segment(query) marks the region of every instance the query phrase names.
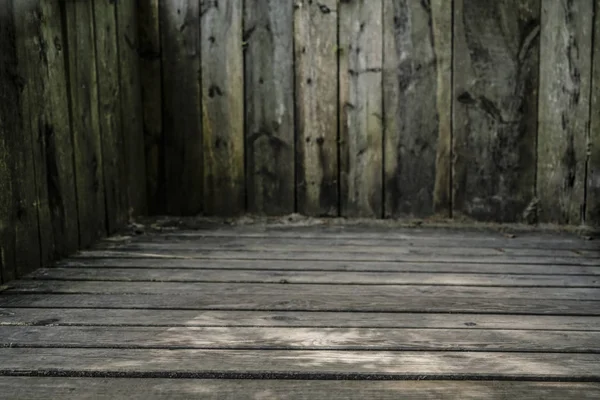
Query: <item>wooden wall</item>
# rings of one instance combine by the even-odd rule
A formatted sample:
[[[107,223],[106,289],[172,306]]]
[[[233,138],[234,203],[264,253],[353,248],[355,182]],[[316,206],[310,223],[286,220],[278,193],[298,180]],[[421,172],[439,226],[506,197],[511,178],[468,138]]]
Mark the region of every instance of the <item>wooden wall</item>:
[[[171,1],[145,0],[140,2],[140,37],[149,206],[152,213],[234,215],[246,212],[273,215],[297,212],[313,216],[380,217],[456,217],[507,222],[600,223],[600,103],[598,99],[600,61],[598,0],[432,0],[424,1],[402,0],[183,0]]]
[[[127,223],[130,214],[146,213],[145,159],[143,141],[141,97],[137,49],[137,14],[134,1],[91,0],[87,1],[63,0],[0,0],[0,281],[7,281],[45,265],[52,260],[88,246],[100,237],[113,232]]]

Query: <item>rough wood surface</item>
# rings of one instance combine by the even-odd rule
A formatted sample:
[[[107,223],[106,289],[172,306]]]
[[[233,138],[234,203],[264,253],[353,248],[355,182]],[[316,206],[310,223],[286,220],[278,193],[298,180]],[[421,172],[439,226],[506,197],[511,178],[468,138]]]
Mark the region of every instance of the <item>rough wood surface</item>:
[[[160,214],[165,212],[164,161],[164,138],[162,122],[162,90],[161,43],[159,9],[159,0],[139,1],[137,11],[139,42],[138,52],[139,56],[139,76],[141,88],[142,104],[143,130],[146,170],[146,184],[148,207],[148,212],[152,215]]]
[[[586,140],[589,118],[589,108],[590,92],[593,9],[593,0],[579,1],[560,0],[556,2],[542,1],[541,51],[544,57],[540,69],[540,89],[537,180],[537,191],[539,199],[539,215],[542,222],[550,221],[563,224],[579,224],[582,220],[585,180]]]
[[[116,17],[116,3],[112,0],[95,0],[93,16],[97,71],[99,119],[100,123],[102,160],[105,196],[107,229],[110,235],[122,227],[128,219],[128,193],[125,163],[125,158],[130,159],[133,155],[125,153],[122,133],[121,108],[120,66],[118,42],[118,27]]]
[[[240,400],[253,399],[274,400],[278,399],[295,400],[307,400],[327,398],[334,400],[341,399],[355,400],[374,399],[388,400],[405,399],[469,399],[508,399],[537,400],[541,398],[549,400],[579,399],[584,400],[597,399],[600,383],[590,383],[520,382],[434,381],[335,381],[309,380],[215,380],[205,379],[191,380],[147,379],[119,379],[24,377],[0,377],[0,389],[5,400],[47,400],[49,392],[58,398],[66,400],[111,400],[121,397],[133,400],[150,400],[166,398],[173,400],[187,400],[191,397],[200,395],[204,400]]]
[[[297,2],[294,14],[294,21],[296,88],[295,97],[297,116],[297,195],[298,211],[304,215],[323,216],[337,216],[339,211],[338,140],[338,58],[337,7],[339,2],[332,0],[317,2],[303,0]]]
[[[244,7],[245,87],[247,207],[249,212],[258,214],[279,215],[294,212],[295,195],[294,186],[295,177],[294,156],[295,152],[293,42],[293,2],[276,0],[247,0]]]
[[[244,89],[242,29],[243,0],[232,0],[223,3],[213,2],[205,2],[202,11],[201,23],[202,53],[201,57],[202,119],[204,150],[204,212],[208,215],[231,216],[241,214],[245,208],[244,139]]]
[[[132,309],[99,309],[90,314],[89,309],[65,308],[1,308],[0,313],[0,326],[80,326],[193,327],[283,327],[360,328],[409,328],[466,329],[470,330],[491,329],[570,331],[600,331],[600,317],[582,316],[550,316],[530,315],[525,319],[513,315],[409,313],[389,313],[381,312],[371,313],[263,311],[219,311]]]
[[[99,116],[97,72],[93,12],[93,2],[65,2],[65,29],[67,36],[69,83],[71,112],[71,123],[73,139],[75,179],[80,231],[80,246],[85,248],[106,234],[106,213],[103,171],[102,145]]]
[[[452,18],[451,2],[446,1],[420,2],[403,0],[384,2],[383,98],[385,113],[384,125],[385,133],[384,150],[385,172],[385,217],[411,216],[416,217],[430,216],[435,212],[448,212],[449,164],[450,117],[451,101],[450,97]]]
[[[124,180],[126,184],[125,188],[127,197],[127,208],[121,218],[126,222],[129,216],[146,215],[147,209],[146,172],[144,142],[143,113],[141,93],[140,63],[138,55],[139,46],[137,14],[142,2],[126,1],[116,2],[117,34],[117,41],[119,61],[119,69],[121,126],[120,130],[123,142],[123,160],[126,173]],[[151,83],[158,87],[158,80]]]
[[[591,118],[589,136],[587,143],[587,155],[588,159],[587,172],[586,213],[585,223],[593,226],[600,227],[600,0],[595,0],[595,11],[593,41],[592,76],[592,81],[590,109]]]
[[[123,376],[148,374],[157,377],[221,378],[242,377],[270,378],[277,377],[317,377],[329,378],[342,377],[353,378],[380,377],[400,379],[406,378],[415,379],[421,376],[461,379],[472,377],[500,377],[506,379],[541,378],[559,379],[570,378],[596,380],[600,379],[598,368],[600,354],[572,354],[567,357],[563,354],[544,353],[428,352],[363,352],[341,351],[310,351],[178,350],[81,349],[47,349],[3,348],[0,352],[0,376],[8,373],[54,375],[64,371],[70,375]]]
[[[515,1],[507,0],[496,2],[492,6],[485,0],[467,2],[460,0],[455,3],[454,30],[454,88],[453,203],[454,213],[478,219],[505,222],[521,221],[524,213],[534,198],[536,164],[535,153],[537,122],[540,16],[540,0]]]
[[[383,47],[382,24],[383,4],[382,0],[357,0],[349,2],[338,2],[339,23],[339,87],[340,149],[340,177],[341,215],[347,217],[382,217],[383,207],[383,163],[382,156],[383,128],[382,87]]]
[[[176,0],[159,2],[161,35],[162,39],[162,99],[165,164],[165,187],[166,213],[174,215],[195,215],[203,210],[203,182],[204,178],[203,167],[200,75],[200,0]]]

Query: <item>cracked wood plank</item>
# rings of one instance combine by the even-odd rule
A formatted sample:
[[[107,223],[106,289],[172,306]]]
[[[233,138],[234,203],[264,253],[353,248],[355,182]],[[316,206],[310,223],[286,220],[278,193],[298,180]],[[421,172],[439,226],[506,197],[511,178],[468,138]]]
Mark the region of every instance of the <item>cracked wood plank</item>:
[[[356,0],[349,2],[338,3],[340,52],[339,57],[339,88],[340,137],[341,215],[345,217],[382,217],[383,211],[382,177],[383,173],[382,151],[383,133],[382,85],[383,49],[382,21],[383,7],[382,0]]]
[[[291,1],[269,0],[246,0],[244,11],[245,78],[246,153],[247,204],[249,213],[272,215],[288,214],[294,211],[295,195],[295,156],[293,40],[293,5]]]
[[[593,11],[593,0],[572,1],[568,0],[543,0],[542,6],[540,89],[537,187],[540,222],[550,222],[562,224],[578,224],[582,222],[585,184],[586,143],[589,115]]]
[[[535,156],[537,121],[537,102],[540,19],[540,0],[503,0],[490,5],[488,1],[482,0],[471,1],[457,0],[455,4],[454,90],[453,205],[455,215],[483,220],[503,222],[520,222],[525,218],[523,214],[534,198],[535,182]]]

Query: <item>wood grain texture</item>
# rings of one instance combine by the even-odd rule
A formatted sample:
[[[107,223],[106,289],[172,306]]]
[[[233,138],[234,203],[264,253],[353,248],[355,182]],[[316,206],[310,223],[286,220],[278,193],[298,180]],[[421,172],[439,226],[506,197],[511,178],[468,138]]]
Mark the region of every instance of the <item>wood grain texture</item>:
[[[387,313],[383,312],[371,313],[263,311],[225,311],[117,309],[98,309],[91,313],[87,309],[67,308],[2,308],[0,312],[0,326],[88,326],[175,327],[294,327],[347,328],[413,328],[464,329],[469,330],[492,329],[569,331],[600,331],[600,317],[580,316],[550,316],[530,315],[525,319],[520,316],[510,315],[468,314],[402,313]]]
[[[328,398],[333,400],[342,399],[354,400],[373,399],[389,400],[404,399],[453,399],[457,398],[473,400],[483,398],[536,400],[540,398],[551,400],[576,399],[586,400],[596,399],[600,384],[594,383],[519,382],[455,381],[373,381],[265,380],[215,380],[129,379],[125,378],[115,379],[37,377],[0,377],[0,389],[7,400],[21,400],[25,398],[32,400],[46,400],[49,393],[64,400],[110,400],[120,397],[136,400],[152,400],[167,397],[172,400],[186,400],[193,396],[200,394],[204,400],[238,400],[255,399],[274,400],[278,399],[295,400],[306,400]]]
[[[139,55],[139,76],[141,88],[144,147],[145,151],[147,203],[149,214],[154,215],[164,213],[165,209],[164,155],[164,137],[162,121],[162,91],[161,42],[159,8],[159,0],[139,1],[137,10],[139,45],[138,51]]]
[[[587,153],[588,159],[587,172],[586,213],[586,223],[593,226],[600,227],[600,0],[595,0],[595,9],[593,41],[592,70],[592,82],[590,112],[591,116],[589,136],[587,144]]]
[[[127,209],[122,217],[122,222],[126,222],[130,216],[147,215],[147,209],[146,172],[142,100],[141,96],[142,92],[138,51],[139,46],[137,13],[142,2],[122,1],[115,2],[117,23],[117,40],[119,64],[119,74],[121,125],[120,130],[123,142],[123,161],[126,174],[124,180],[126,184],[123,195],[127,195]],[[152,85],[159,86],[160,81],[156,80]]]
[[[246,154],[247,204],[249,213],[272,215],[288,214],[294,211],[295,195],[295,167],[294,158],[295,152],[294,101],[293,2],[274,0],[247,0],[244,7],[245,78]]]
[[[540,87],[537,182],[540,212],[540,221],[564,224],[580,224],[582,220],[585,181],[586,139],[589,120],[589,104],[590,94],[592,29],[593,19],[593,0],[588,0],[575,2],[564,0],[557,1],[542,1],[541,48]]]
[[[384,2],[383,100],[384,104],[385,213],[386,217],[427,217],[437,211],[449,217],[448,210],[450,121],[448,112],[451,108],[449,86],[451,78],[451,60],[452,16],[451,3],[447,1],[419,2],[408,0]]]
[[[460,0],[455,3],[454,30],[454,75],[453,203],[454,213],[480,220],[491,220],[501,222],[518,222],[523,220],[523,214],[534,198],[536,165],[535,154],[537,120],[540,19],[540,0],[515,1],[511,0],[495,2],[493,6],[482,0],[471,2]]]
[[[383,2],[379,0],[339,2],[339,39],[340,47],[339,70],[340,155],[341,215],[345,217],[382,217],[383,205],[382,181],[383,171],[382,151],[383,146],[382,71],[383,62],[382,57],[383,49],[382,26]]]
[[[338,140],[338,64],[337,1],[333,0],[317,2],[303,0],[296,2],[294,16],[295,75],[296,89],[295,97],[297,116],[297,198],[298,210],[301,214],[316,216],[337,216],[339,211]]]
[[[106,211],[103,172],[102,141],[100,127],[96,57],[93,12],[93,2],[64,2],[67,40],[71,118],[74,152],[74,163],[80,232],[80,246],[85,248],[106,234]]]
[[[122,131],[121,110],[120,63],[117,34],[118,30],[116,15],[116,3],[112,0],[94,0],[93,18],[96,55],[96,63],[98,91],[98,112],[100,125],[102,158],[106,211],[107,231],[110,235],[122,227],[128,219],[127,177],[125,166],[125,156],[128,160],[133,156],[125,153]]]
[[[204,212],[209,215],[232,216],[241,214],[245,208],[244,137],[244,87],[242,31],[243,0],[232,0],[224,3],[212,2],[205,2],[202,11],[201,23],[202,51],[201,83],[202,89],[202,119],[204,150]]]
[[[548,379],[573,378],[595,380],[600,378],[597,366],[600,361],[600,354],[574,354],[566,358],[564,354],[511,353],[429,352],[362,352],[340,351],[283,351],[209,350],[169,350],[87,349],[29,349],[5,348],[0,350],[0,374],[15,373],[32,375],[52,371],[54,375],[61,372],[77,371],[98,376],[123,375],[145,373],[158,377],[220,378],[247,377],[263,378],[286,377],[359,378],[376,377],[400,379],[415,379],[421,376],[458,379],[462,380],[471,377],[498,377],[518,380],[525,378],[544,378]]]
[[[203,210],[203,166],[200,75],[200,0],[176,0],[174,1],[159,2],[161,35],[162,41],[162,100],[165,161],[165,185],[166,213],[173,215],[195,215]]]

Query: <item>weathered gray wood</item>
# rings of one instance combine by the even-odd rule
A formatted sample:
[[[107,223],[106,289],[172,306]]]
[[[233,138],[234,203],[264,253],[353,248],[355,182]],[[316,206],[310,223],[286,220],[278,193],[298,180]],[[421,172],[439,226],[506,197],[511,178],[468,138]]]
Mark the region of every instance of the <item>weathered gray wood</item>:
[[[153,258],[141,258],[81,258],[62,260],[54,264],[58,266],[73,268],[81,267],[96,268],[108,267],[162,269],[177,269],[262,270],[301,271],[343,271],[366,272],[399,272],[472,274],[493,274],[568,275],[600,275],[600,268],[595,266],[560,265],[548,264],[521,264],[517,263],[499,264],[490,263],[420,262],[393,262],[361,261],[348,260],[343,261],[303,260],[294,259],[288,260],[238,260],[234,259],[224,260]]]
[[[47,294],[43,293],[31,294],[0,294],[0,307],[71,308],[144,309],[218,310],[291,311],[397,312],[408,313],[480,313],[526,315],[573,315],[600,316],[598,301],[544,299],[540,302],[535,302],[533,298],[498,299],[491,296],[479,297],[408,297],[399,295],[383,296],[376,292],[346,293],[339,295],[335,293],[327,293],[328,287],[317,285],[318,293],[299,293],[274,296],[272,289],[265,294],[259,292],[248,294],[201,293],[197,292],[185,293],[184,289],[166,294],[138,295],[126,294]],[[201,284],[193,284],[196,289]],[[211,288],[217,286],[210,283]]]
[[[199,73],[200,69],[200,0],[176,0],[174,1],[159,1],[162,63],[162,98],[165,163],[165,186],[166,212],[175,215],[195,215],[203,210],[203,167],[201,106],[201,97]]]
[[[339,211],[338,140],[338,63],[337,0],[329,0],[318,2],[302,0],[296,2],[294,16],[295,59],[296,85],[295,99],[297,115],[297,193],[298,211],[304,215],[323,216],[337,216]]]
[[[130,373],[147,373],[159,377],[220,377],[247,376],[264,377],[285,376],[291,379],[295,376],[332,377],[360,377],[415,378],[421,376],[461,379],[472,377],[541,378],[557,379],[561,378],[600,379],[597,366],[600,362],[600,355],[582,354],[571,354],[568,358],[563,354],[446,352],[442,353],[420,352],[288,351],[200,350],[168,350],[88,349],[27,349],[5,348],[0,350],[0,374],[13,373],[27,374],[68,371],[101,375],[126,375]]]
[[[570,224],[579,224],[582,219],[582,207],[584,199],[586,147],[586,133],[588,128],[590,91],[593,11],[593,0],[587,0],[574,2],[566,0],[552,1],[544,0],[542,6],[540,88],[537,178],[540,221]]]
[[[600,353],[600,331],[577,332],[529,330],[408,329],[283,327],[171,327],[167,328],[153,327],[108,327],[10,326],[0,326],[0,347],[23,347],[46,348],[50,347],[81,348],[173,349],[177,348],[200,349],[288,350],[367,350],[412,351],[487,351],[491,352],[514,351],[581,353]]]
[[[293,5],[291,1],[269,0],[249,0],[244,2],[245,87],[246,151],[247,203],[250,213],[277,215],[293,212],[295,199],[294,184],[295,178],[294,109],[293,30]]]
[[[119,64],[119,69],[121,126],[120,130],[123,142],[123,161],[126,174],[126,186],[121,190],[126,190],[128,208],[124,210],[123,221],[127,221],[130,216],[145,215],[147,211],[146,173],[144,141],[143,114],[141,91],[140,64],[138,54],[139,45],[137,16],[140,2],[128,1],[116,2],[117,33]],[[153,86],[160,86],[159,80],[152,82]]]
[[[73,138],[77,201],[80,231],[80,247],[87,247],[100,237],[106,235],[106,215],[101,132],[98,102],[98,81],[96,59],[93,12],[93,2],[83,2],[77,1],[64,3],[67,41],[71,120]]]
[[[201,59],[202,119],[204,150],[204,214],[212,215],[229,216],[241,214],[245,208],[244,141],[244,88],[242,30],[243,0],[232,0],[225,2],[205,2],[202,11],[201,25],[202,51]]]
[[[452,4],[447,1],[417,2],[410,0],[384,1],[383,101],[384,105],[385,216],[390,217],[406,216],[417,217],[431,216],[435,211],[448,213],[450,156],[449,152],[451,100],[450,96],[452,19]]]
[[[116,17],[116,3],[112,0],[94,0],[94,31],[97,69],[99,118],[100,123],[102,159],[108,234],[112,234],[126,223],[128,218],[128,194],[125,163],[125,158],[130,159],[132,155],[126,154],[122,135],[121,106],[120,65],[117,34],[118,28]]]
[[[287,271],[215,270],[187,269],[177,270],[171,269],[113,268],[44,268],[29,274],[27,278],[57,280],[131,281],[177,282],[279,283],[286,282],[292,284],[306,283],[331,284],[358,284],[365,285],[374,284],[391,285],[396,284],[409,285],[436,285],[534,287],[600,287],[600,268],[597,275],[572,276],[554,275],[522,275],[433,273],[361,272],[331,271]]]
[[[393,400],[400,399],[478,399],[482,398],[495,399],[508,399],[537,400],[541,398],[551,400],[578,399],[597,399],[600,383],[518,382],[436,381],[346,381],[260,380],[215,380],[205,379],[191,380],[147,379],[113,379],[38,377],[0,377],[0,389],[5,400],[47,400],[49,393],[57,398],[68,400],[112,400],[120,397],[132,400],[150,400],[166,398],[173,400],[187,400],[192,396],[200,395],[204,400],[281,399],[291,400],[332,399],[364,400],[369,399]]]
[[[181,282],[135,282],[115,281],[109,285],[100,281],[22,280],[6,283],[4,294],[22,293],[27,294],[42,293],[71,294],[126,294],[149,295],[177,295],[183,293],[198,294],[206,299],[216,299],[220,295],[225,303],[228,300],[238,301],[245,297],[252,298],[252,294],[257,299],[270,298],[274,301],[279,300],[304,299],[309,302],[315,299],[330,299],[329,304],[335,305],[338,300],[352,303],[367,298],[371,301],[391,304],[396,301],[407,299],[424,302],[442,297],[463,301],[470,298],[477,300],[484,297],[499,301],[514,299],[565,300],[600,301],[600,291],[594,288],[557,288],[537,287],[533,288],[511,287],[488,287],[449,285],[416,285],[304,284],[289,285],[284,282],[278,285],[258,283],[203,283]]]
[[[159,0],[146,0],[138,3],[137,13],[139,41],[139,77],[141,86],[143,126],[146,170],[146,184],[148,207],[148,212],[152,215],[160,214],[165,212],[164,162],[164,138],[162,122],[162,84],[157,83],[162,82],[160,21],[159,16]]]
[[[485,220],[504,222],[522,221],[524,213],[534,198],[536,165],[535,152],[537,127],[540,15],[540,0],[505,0],[496,2],[492,5],[486,0],[469,1],[459,0],[455,3],[454,30],[454,75],[453,204],[454,214]],[[551,0],[551,7],[558,8]],[[556,111],[546,110],[550,114]]]
[[[600,331],[600,317],[560,316],[547,316],[531,315],[526,318],[517,315],[405,313],[356,313],[266,311],[225,311],[161,310],[125,309],[97,309],[90,313],[88,309],[66,308],[53,309],[43,308],[0,308],[0,326],[25,326],[29,325],[42,326],[141,326],[168,327],[287,327],[371,328],[474,329],[550,330],[557,331]]]
[[[586,223],[593,226],[600,227],[600,66],[600,0],[595,0],[595,13],[594,22],[592,66],[592,78],[590,110],[591,118],[589,135],[587,143],[587,155],[588,159],[587,172],[586,213]]]
[[[340,179],[341,215],[347,217],[382,217],[383,205],[382,181],[383,171],[382,151],[383,147],[382,66],[383,41],[382,32],[382,0],[357,0],[349,2],[338,2],[339,23],[339,87],[340,155]]]

